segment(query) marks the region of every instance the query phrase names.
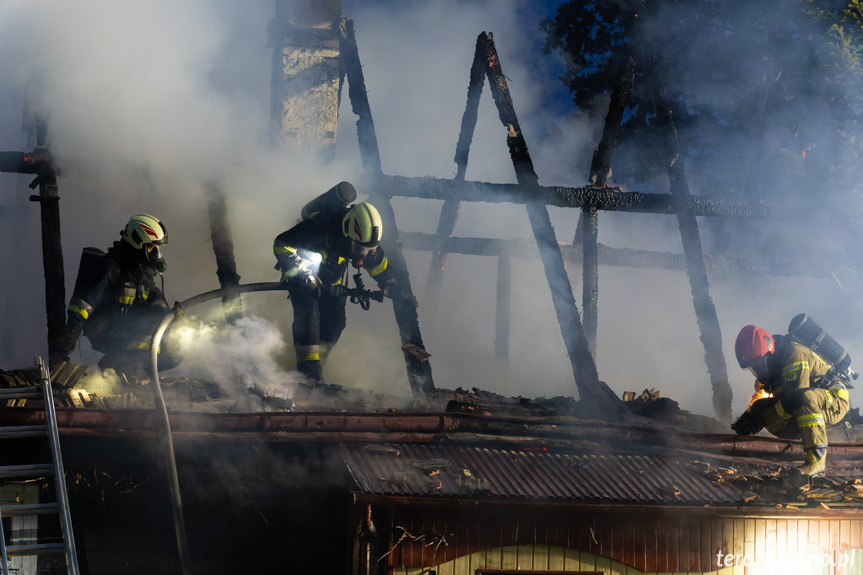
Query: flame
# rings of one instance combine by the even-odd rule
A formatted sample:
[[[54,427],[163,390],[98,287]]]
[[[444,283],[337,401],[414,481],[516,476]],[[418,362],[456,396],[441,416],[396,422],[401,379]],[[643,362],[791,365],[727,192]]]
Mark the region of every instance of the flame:
[[[773,394],[765,391],[759,382],[756,382],[756,391],[752,396],[750,401],[749,406],[750,407],[758,400],[766,398],[773,397]]]

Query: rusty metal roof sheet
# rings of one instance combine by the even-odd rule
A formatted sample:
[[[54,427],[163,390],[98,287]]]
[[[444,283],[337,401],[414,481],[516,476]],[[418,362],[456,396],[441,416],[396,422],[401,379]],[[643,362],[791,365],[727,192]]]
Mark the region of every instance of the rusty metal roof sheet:
[[[577,454],[544,449],[495,448],[478,446],[413,444],[343,445],[343,456],[361,492],[372,495],[445,497],[535,501],[683,505],[711,505],[736,504],[752,496],[743,484],[729,482],[717,483],[705,475],[699,465],[687,459],[636,454]]]

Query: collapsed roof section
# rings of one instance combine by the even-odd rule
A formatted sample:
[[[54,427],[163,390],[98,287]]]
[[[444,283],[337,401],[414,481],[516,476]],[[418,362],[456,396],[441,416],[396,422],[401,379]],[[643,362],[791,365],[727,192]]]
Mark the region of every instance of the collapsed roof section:
[[[660,108],[671,194],[643,194],[610,188],[605,184],[622,113],[633,78],[633,62],[625,62],[620,75],[585,187],[541,187],[535,172],[491,34],[479,34],[471,70],[468,97],[455,157],[459,169],[453,181],[383,175],[371,113],[351,20],[340,20],[340,1],[322,2],[279,2],[271,30],[274,38],[274,89],[318,74],[304,69],[285,75],[289,54],[302,52],[305,40],[314,44],[322,31],[328,31],[327,50],[339,49],[312,62],[329,70],[330,80],[337,60],[339,86],[345,75],[349,81],[351,106],[356,114],[361,157],[386,226],[393,232],[387,235],[389,260],[400,285],[411,289],[402,248],[427,250],[433,254],[429,285],[436,285],[440,280],[447,251],[499,257],[498,306],[495,352],[503,360],[508,355],[509,258],[540,253],[580,399],[595,406],[596,416],[614,419],[628,411],[606,384],[598,379],[594,357],[597,320],[598,264],[687,270],[712,382],[716,417],[725,422],[730,419],[730,394],[715,309],[710,297],[706,271],[729,273],[763,273],[830,277],[832,266],[707,256],[702,250],[695,216],[759,218],[776,216],[792,218],[803,211],[717,197],[697,197],[689,195],[675,137],[672,113],[662,101],[662,86],[653,86]],[[60,245],[55,173],[48,150],[40,145],[39,154],[0,153],[0,170],[38,174],[43,191],[43,230],[55,230],[59,237],[44,242],[49,328],[49,350],[53,349],[58,326],[62,327],[64,302]],[[609,248],[596,242],[597,210],[677,214],[684,246],[683,255]],[[464,181],[482,86],[486,78],[496,104],[518,181],[518,185],[494,184]],[[480,238],[451,237],[461,201],[508,202],[526,205],[536,245]],[[423,348],[416,309],[393,302],[411,389],[416,399],[435,391],[430,362],[409,350]],[[394,196],[415,197],[445,200],[435,235],[409,233],[400,235],[389,199]],[[220,282],[224,289],[236,288],[239,283],[222,192],[214,184],[211,196],[211,224]],[[550,224],[547,206],[574,207],[583,211],[574,244],[559,243]],[[564,262],[579,262],[584,270],[584,325],[579,315]],[[225,293],[227,321],[234,321],[243,310],[238,298]],[[655,51],[646,32],[640,40],[648,67]],[[286,47],[296,30],[305,30],[303,40]],[[285,102],[281,91],[272,101]],[[44,124],[38,142],[45,144]],[[859,217],[850,209],[843,217]],[[656,83],[655,73],[645,75]]]

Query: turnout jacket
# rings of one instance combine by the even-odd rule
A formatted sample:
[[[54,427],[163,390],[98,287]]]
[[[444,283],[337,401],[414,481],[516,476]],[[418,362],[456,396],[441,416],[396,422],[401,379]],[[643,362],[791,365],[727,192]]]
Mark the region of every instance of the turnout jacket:
[[[83,327],[84,334],[92,339],[97,336],[115,320],[150,312],[162,315],[170,309],[161,290],[155,284],[157,271],[140,260],[140,253],[125,242],[117,241],[105,254],[97,259],[89,269],[79,271],[80,275],[68,308],[69,325]]]
[[[310,270],[317,275],[324,285],[341,285],[349,263],[353,263],[352,241],[341,232],[341,223],[347,209],[340,211],[320,212],[304,220],[275,238],[273,249],[277,262],[275,269],[282,271],[283,277],[289,279],[306,270]],[[392,280],[392,273],[388,266],[387,258],[382,248],[379,246],[365,255],[359,267],[366,269],[379,286],[383,286]],[[303,252],[312,252],[320,255],[322,259],[316,271],[303,256]]]
[[[788,337],[783,337],[776,351],[771,359],[770,377],[763,384],[766,390],[772,393],[786,409],[793,409],[795,402],[795,394],[800,390],[811,387],[826,389],[839,398],[847,401],[849,397],[848,391],[840,381],[834,381],[824,377],[832,366],[814,351]]]

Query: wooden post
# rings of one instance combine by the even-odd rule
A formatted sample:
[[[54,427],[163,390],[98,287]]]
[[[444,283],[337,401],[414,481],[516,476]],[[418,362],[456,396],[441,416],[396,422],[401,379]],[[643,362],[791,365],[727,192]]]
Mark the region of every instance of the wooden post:
[[[30,188],[39,185],[39,195],[30,195],[30,200],[40,203],[41,230],[47,325],[49,357],[53,356],[57,349],[59,337],[66,324],[65,272],[62,250],[59,205],[59,196],[56,175],[47,146],[47,128],[44,120],[39,120],[36,127],[37,139],[37,149],[34,155],[44,155],[49,161],[42,161],[42,168]]]
[[[478,111],[485,72],[481,44],[479,39],[476,44],[475,56],[471,68],[466,107],[462,118],[461,127],[454,158],[457,165],[457,171],[454,182],[463,182],[465,178],[470,147],[478,117]],[[457,222],[460,205],[459,200],[445,200],[442,208],[436,233],[438,237],[438,247],[433,251],[425,294],[431,306],[435,308],[446,263],[446,252],[443,248],[447,239],[452,233]]]
[[[241,277],[237,273],[232,236],[227,217],[227,207],[225,197],[221,187],[212,182],[207,184],[208,210],[211,232],[211,238],[217,265],[217,274],[221,288],[231,287],[239,285]],[[222,304],[227,323],[232,324],[242,317],[243,313],[242,299],[237,295],[223,297]]]
[[[382,240],[394,278],[402,289],[412,292],[407,266],[401,249],[398,230],[387,187],[382,178],[380,156],[373,122],[351,20],[343,20],[340,28],[343,65],[349,84],[349,95],[354,113],[358,116],[357,129],[363,166],[371,177],[368,186],[372,201],[380,213],[384,231]],[[393,299],[393,308],[400,335],[410,386],[415,397],[420,397],[434,391],[431,369],[420,332],[417,309],[405,299]]]
[[[640,19],[641,25],[639,32],[646,73],[650,83],[658,120],[660,124],[662,143],[671,192],[676,204],[678,221],[697,320],[700,332],[713,393],[713,406],[716,417],[722,422],[731,422],[732,391],[728,380],[725,360],[722,348],[721,332],[714,304],[711,297],[697,221],[694,213],[690,208],[690,195],[684,167],[685,162],[680,152],[672,109],[664,94],[664,89],[655,66],[656,54],[649,31],[649,15],[643,10],[644,18]]]
[[[609,387],[598,379],[598,373],[587,343],[561,253],[527,148],[491,36],[483,32],[479,37],[485,54],[486,72],[500,119],[507,132],[507,143],[518,181],[530,198],[526,204],[529,218],[551,292],[553,302],[573,371],[580,398],[602,410],[602,415],[610,419],[623,414],[624,406]]]
[[[504,363],[508,363],[509,357],[510,320],[511,284],[511,270],[510,257],[505,247],[498,256],[496,311],[495,338],[494,346],[496,359]]]
[[[600,188],[605,187],[627,100],[634,84],[634,61],[630,58],[621,65],[621,73],[612,93],[601,140],[593,155],[589,178],[590,185]],[[596,206],[582,207],[580,242],[584,250],[583,275],[583,302],[585,331],[591,353],[596,357],[596,342],[598,327],[598,256],[597,252],[598,218]]]

